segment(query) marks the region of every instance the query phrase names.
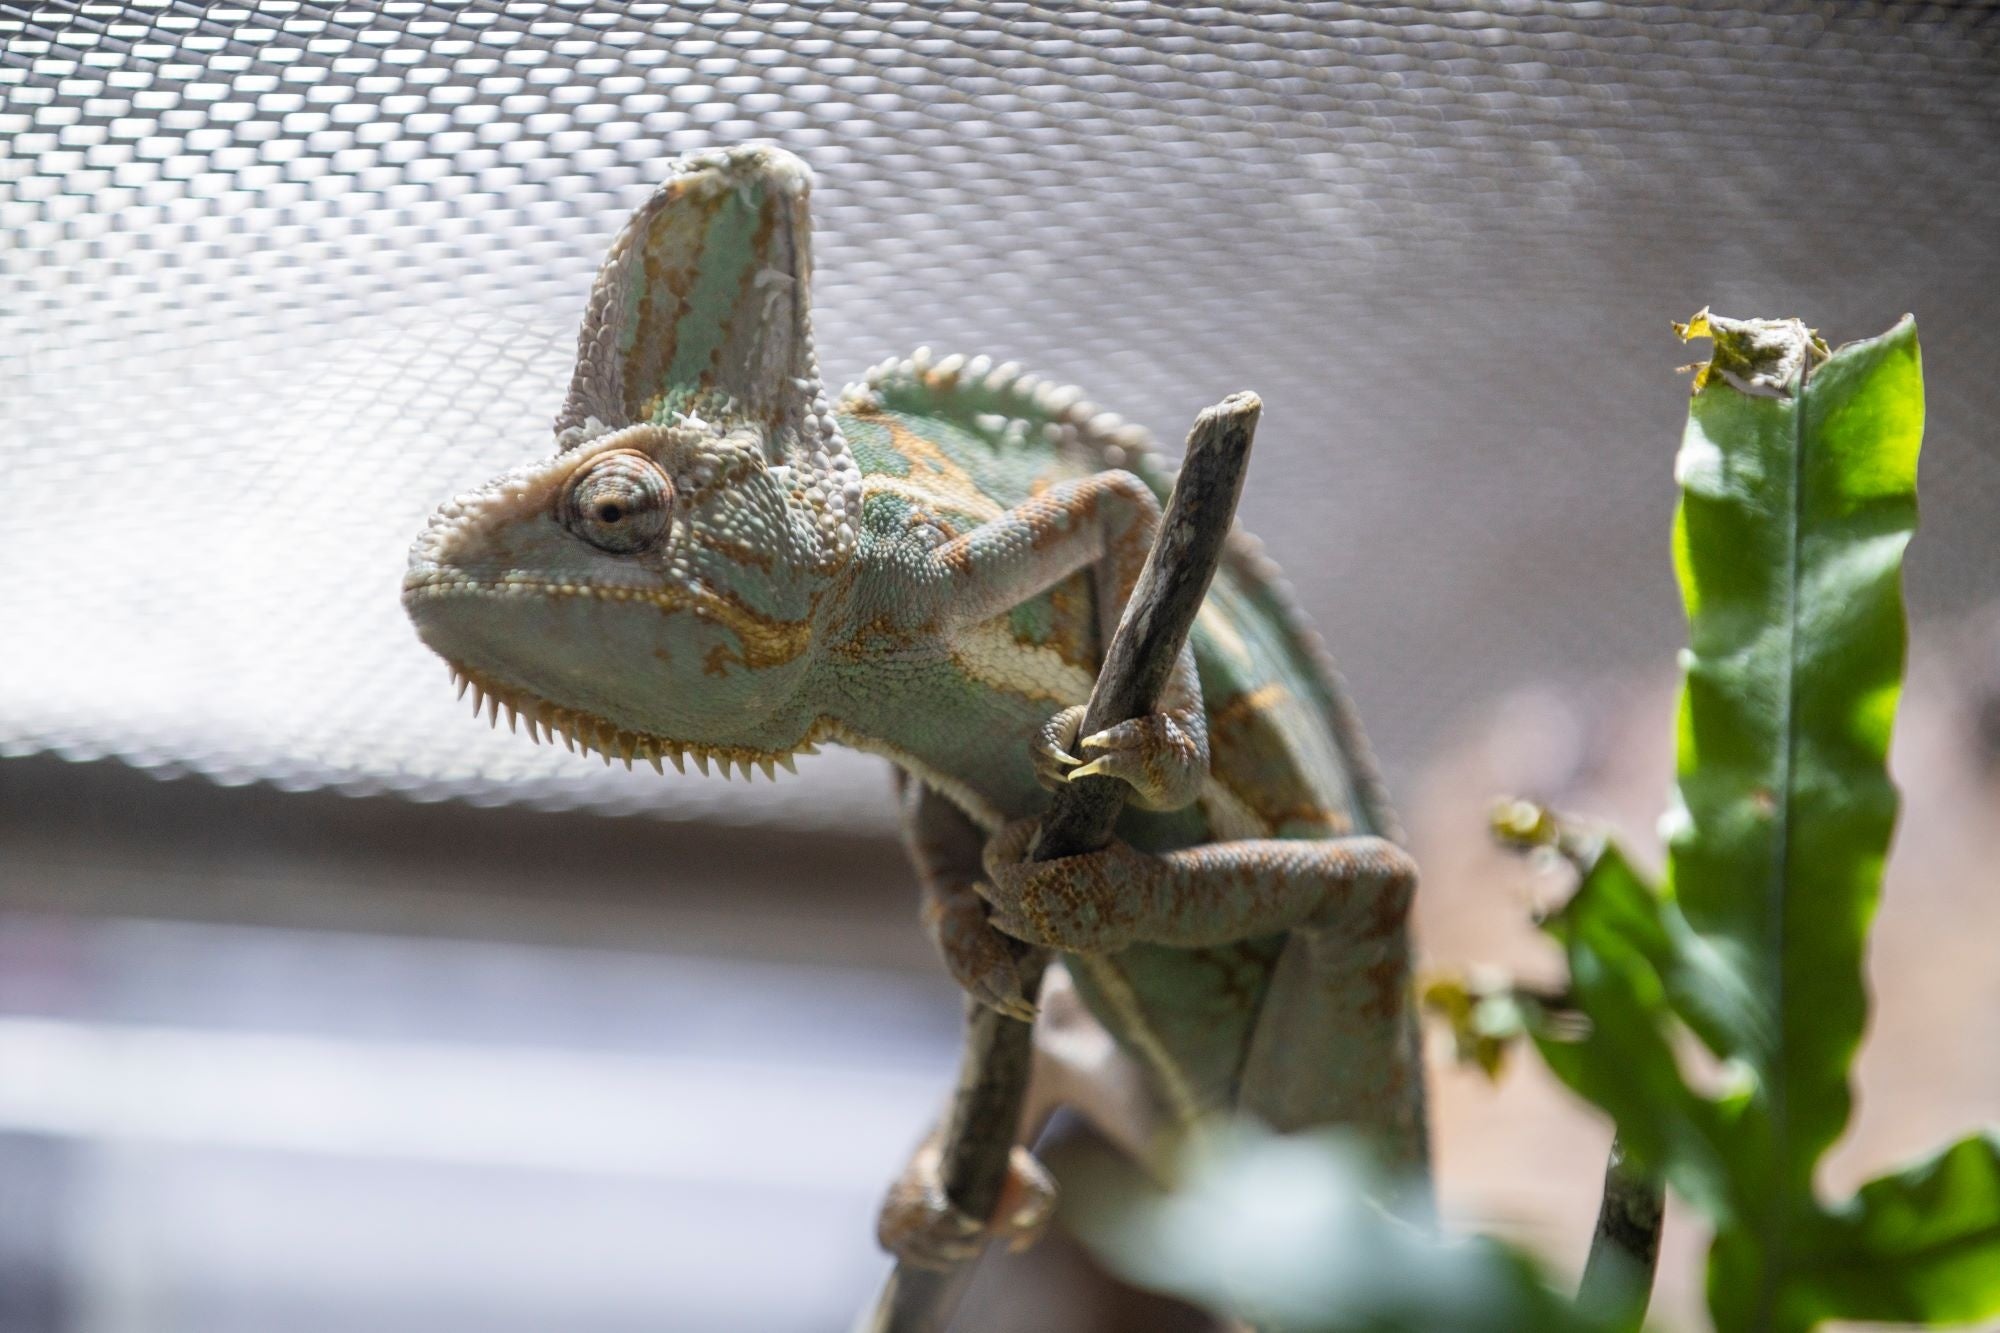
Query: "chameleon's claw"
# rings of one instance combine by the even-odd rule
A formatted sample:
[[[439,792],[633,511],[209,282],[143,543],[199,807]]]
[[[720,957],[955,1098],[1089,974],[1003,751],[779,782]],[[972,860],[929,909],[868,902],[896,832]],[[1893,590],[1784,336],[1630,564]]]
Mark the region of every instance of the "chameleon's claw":
[[[1004,1016],[1031,1024],[1036,1018],[1036,1007],[1025,997],[1017,970],[1010,959],[1004,967],[995,967],[970,983],[961,980],[961,985],[972,999]]]
[[[1065,783],[1089,776],[1106,776],[1130,785],[1134,802],[1148,809],[1178,809],[1197,799],[1207,770],[1206,745],[1197,722],[1191,731],[1188,720],[1168,713],[1154,713],[1108,727],[1073,742],[1076,749],[1099,752],[1088,762],[1072,765],[1057,775]],[[1061,729],[1067,732],[1057,738],[1067,741],[1081,722],[1080,708],[1052,718],[1036,741],[1037,777],[1045,774],[1043,764],[1048,745],[1044,737]]]
[[[1078,705],[1063,710],[1052,716],[1031,738],[1030,755],[1037,780],[1045,789],[1058,790],[1071,777],[1071,771],[1084,761],[1071,751],[1075,738],[1081,727],[1085,709]]]
[[[1026,1000],[1024,996],[1017,994],[1006,999],[984,1001],[1004,1016],[1026,1023],[1032,1024],[1036,1019],[1038,1012],[1037,1007]]]

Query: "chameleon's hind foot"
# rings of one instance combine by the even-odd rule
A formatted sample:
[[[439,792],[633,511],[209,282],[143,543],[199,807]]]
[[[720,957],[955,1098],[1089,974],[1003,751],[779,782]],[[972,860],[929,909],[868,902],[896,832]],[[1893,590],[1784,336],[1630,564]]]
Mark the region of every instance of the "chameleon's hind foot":
[[[933,895],[924,901],[924,925],[936,942],[950,976],[973,1000],[1006,1016],[1025,1022],[1033,1022],[1036,1008],[1025,998],[1018,969],[1019,945],[988,922],[986,904],[975,894],[969,892],[948,897]]]
[[[1120,839],[1095,852],[1037,862],[1026,860],[1039,829],[1038,820],[1019,820],[1005,826],[986,843],[984,854],[986,877],[979,890],[987,899],[989,927],[1030,944],[1065,952],[1110,953],[1133,943],[1158,895],[1153,892],[1162,878],[1159,858],[1137,851]]]
[[[1102,774],[1130,785],[1134,802],[1148,809],[1178,809],[1192,802],[1198,795],[1209,764],[1203,738],[1180,717],[1162,711],[1126,721],[1087,736],[1080,735],[1085,709],[1076,705],[1053,715],[1031,739],[1030,750],[1037,780],[1052,791],[1080,777]]]
[[[926,1269],[945,1270],[973,1259],[989,1241],[1000,1241],[1013,1250],[1025,1249],[1039,1237],[1053,1215],[1057,1187],[1039,1162],[1022,1146],[1011,1149],[1007,1180],[990,1222],[984,1223],[954,1206],[942,1188],[940,1136],[933,1134],[913,1157],[888,1194],[878,1219],[877,1236],[882,1248],[904,1261]]]

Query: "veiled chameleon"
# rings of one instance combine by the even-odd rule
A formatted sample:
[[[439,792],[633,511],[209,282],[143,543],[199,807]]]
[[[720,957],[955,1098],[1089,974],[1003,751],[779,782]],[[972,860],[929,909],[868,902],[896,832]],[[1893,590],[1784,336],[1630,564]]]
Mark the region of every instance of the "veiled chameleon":
[[[685,159],[619,235],[592,291],[554,451],[444,505],[413,547],[403,600],[422,637],[480,697],[525,719],[528,730],[623,759],[771,771],[825,741],[882,754],[902,770],[907,837],[924,889],[923,917],[955,979],[978,1001],[1022,1015],[1013,939],[1059,950],[1067,976],[1049,991],[1035,1116],[1056,1099],[1075,1105],[1136,1151],[1153,1151],[1214,1111],[1239,1107],[1282,1129],[1336,1122],[1362,1126],[1408,1163],[1424,1157],[1422,1095],[1408,987],[1406,922],[1413,875],[1335,679],[1268,562],[1238,534],[1157,713],[1092,737],[1075,735],[1101,649],[1147,553],[1169,477],[1141,433],[1063,389],[982,357],[892,360],[831,401],[820,384],[809,324],[808,174],[788,153],[751,147]],[[1021,859],[1047,787],[1094,771],[1134,789],[1111,850],[1028,866]],[[918,1262],[948,1260],[982,1239],[981,1223],[955,1215],[935,1183],[935,1152],[922,1152],[889,1200],[884,1241]],[[1023,1152],[1016,1190],[996,1228],[1033,1228],[1048,1191]],[[1074,1039],[1094,1019],[1113,1041]]]

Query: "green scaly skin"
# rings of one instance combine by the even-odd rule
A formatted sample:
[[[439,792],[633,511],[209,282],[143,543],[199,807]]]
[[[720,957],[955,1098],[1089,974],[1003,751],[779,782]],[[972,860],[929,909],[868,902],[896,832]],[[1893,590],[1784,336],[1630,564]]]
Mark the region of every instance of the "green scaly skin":
[[[1145,556],[1170,479],[1142,432],[1009,365],[925,354],[884,364],[830,403],[819,381],[809,325],[808,175],[794,157],[769,148],[686,158],[613,243],[584,319],[571,393],[556,423],[558,451],[444,505],[413,547],[403,600],[420,634],[489,709],[608,757],[766,772],[827,740],[885,755],[905,773],[907,836],[925,888],[925,919],[953,974],[981,1002],[1024,1016],[1011,939],[1057,949],[1085,1004],[1142,1074],[1155,1124],[1126,1138],[1160,1145],[1221,1110],[1243,1109],[1281,1128],[1356,1124],[1412,1166],[1425,1158],[1421,1080],[1409,997],[1406,922],[1412,874],[1359,734],[1312,635],[1252,540],[1237,534],[1157,714],[1093,738],[1074,734],[1102,647]],[[1048,787],[1086,771],[1111,774],[1134,787],[1114,849],[1031,867],[1021,859]],[[942,1262],[961,1254],[979,1230],[942,1201],[931,1152],[892,1197],[883,1237],[907,1257]],[[1046,1211],[1016,1205],[999,1226],[1027,1229]]]

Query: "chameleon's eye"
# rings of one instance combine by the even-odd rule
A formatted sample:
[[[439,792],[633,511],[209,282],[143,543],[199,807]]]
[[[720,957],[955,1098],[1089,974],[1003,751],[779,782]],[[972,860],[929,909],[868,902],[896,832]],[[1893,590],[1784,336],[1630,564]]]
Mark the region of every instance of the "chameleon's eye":
[[[572,533],[604,551],[619,554],[637,553],[657,545],[667,531],[673,503],[672,483],[651,459],[634,451],[612,451],[594,459],[571,479],[564,502],[563,523]]]

